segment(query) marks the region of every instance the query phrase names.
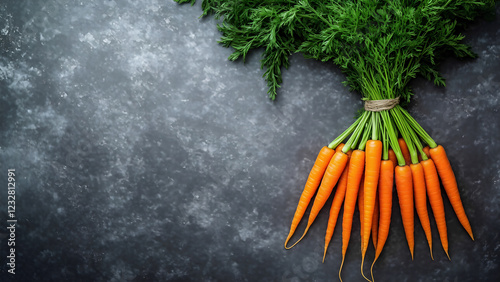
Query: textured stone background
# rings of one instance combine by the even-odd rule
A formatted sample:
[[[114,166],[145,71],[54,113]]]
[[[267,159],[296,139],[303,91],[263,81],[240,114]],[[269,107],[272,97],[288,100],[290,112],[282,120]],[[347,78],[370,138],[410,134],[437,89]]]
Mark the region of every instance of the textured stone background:
[[[336,281],[340,264],[341,230],[338,223],[325,263],[321,263],[327,212],[321,214],[303,242],[288,252],[282,246],[298,199],[317,152],[351,123],[356,110],[361,106],[358,95],[342,87],[343,75],[334,66],[304,59],[300,54],[293,55],[290,69],[284,72],[284,82],[277,102],[268,101],[259,61],[260,53],[255,51],[245,63],[226,61],[231,51],[217,44],[219,35],[214,18],[198,19],[201,7],[180,6],[169,0],[120,1],[3,0],[0,9],[0,188],[0,225],[7,227],[7,168],[15,168],[17,173],[17,264],[15,277],[8,275],[5,263],[0,266],[0,280],[39,281]],[[439,88],[419,78],[413,84],[415,95],[409,111],[436,140],[447,148],[460,185],[461,195],[476,237],[473,243],[459,224],[447,199],[445,203],[452,261],[448,261],[442,250],[435,225],[432,221],[435,260],[431,261],[423,232],[417,220],[415,262],[410,260],[396,199],[390,236],[374,273],[379,281],[499,281],[500,183],[500,113],[500,16],[495,21],[477,23],[465,32],[468,42],[479,55],[479,59],[462,61],[450,58],[441,65],[449,87]],[[343,271],[344,281],[362,281],[359,271],[359,236],[353,236]],[[7,256],[6,229],[0,228],[0,258]],[[359,225],[355,223],[352,234],[359,234]]]

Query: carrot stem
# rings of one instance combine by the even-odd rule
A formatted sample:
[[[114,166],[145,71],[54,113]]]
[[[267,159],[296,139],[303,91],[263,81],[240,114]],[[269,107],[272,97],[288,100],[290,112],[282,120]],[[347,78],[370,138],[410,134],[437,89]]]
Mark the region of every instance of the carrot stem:
[[[361,140],[358,147],[358,150],[365,150],[366,144],[370,136],[371,130],[371,126],[367,126],[367,127],[364,132]]]
[[[402,115],[398,113],[398,111],[394,108],[390,110],[390,111],[396,124],[404,139],[408,147],[409,153],[410,151],[411,161],[413,163],[418,163],[418,156],[416,152],[415,148],[408,131],[408,127],[406,126],[405,125],[404,119]]]
[[[382,158],[383,160],[387,160],[389,157],[389,147],[388,134],[385,127],[381,125],[380,129],[380,133],[383,146],[382,154]]]
[[[358,125],[361,121],[363,117],[364,116],[360,116],[351,126],[340,135],[333,141],[327,146],[331,149],[335,148],[352,133],[356,129]]]
[[[395,127],[388,111],[382,111],[381,114],[382,119],[388,130],[387,131],[390,145],[393,150],[398,162],[394,164],[395,166],[398,164],[401,166],[406,164],[401,150],[399,146],[398,139],[396,133]]]
[[[372,135],[371,139],[373,140],[377,140],[379,139],[378,132],[378,126],[380,122],[379,121],[379,112],[373,112],[372,119]]]
[[[410,114],[399,105],[392,109],[394,109],[399,112],[403,114],[406,118],[408,122],[408,123],[417,133],[424,141],[427,144],[432,148],[434,148],[438,145],[436,143],[430,136],[414,119]]]
[[[365,111],[362,115],[362,118],[354,131],[354,132],[346,143],[342,151],[342,152],[346,153],[353,148],[354,148],[361,134],[370,115],[370,112]]]
[[[417,149],[421,156],[422,160],[426,160],[429,158],[423,150],[423,146],[418,137],[415,131],[411,128],[409,128],[409,131],[412,139]]]

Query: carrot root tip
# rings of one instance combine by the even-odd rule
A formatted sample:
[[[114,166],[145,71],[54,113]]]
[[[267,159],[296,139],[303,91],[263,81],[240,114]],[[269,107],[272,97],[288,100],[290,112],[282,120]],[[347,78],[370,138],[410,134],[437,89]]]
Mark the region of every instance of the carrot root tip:
[[[375,258],[371,266],[370,270],[371,274],[372,282],[374,282],[373,267],[377,258]]]
[[[364,278],[368,281],[373,282],[365,276],[363,270],[364,260],[365,256],[363,253],[362,257],[361,268],[361,273]]]
[[[341,265],[339,271],[339,280],[342,282],[341,273],[345,257],[345,256],[344,254],[342,260]]]
[[[285,243],[285,249],[288,249],[286,250],[290,249],[300,242],[304,237],[308,231],[309,227],[310,229],[310,225],[309,223],[305,230],[303,234],[298,240],[298,241],[294,243],[294,244],[289,247],[286,246],[286,245],[288,241],[288,239]]]
[[[288,250],[289,248],[288,246],[287,248],[288,241],[289,243],[290,235],[286,240],[284,244],[284,248]]]

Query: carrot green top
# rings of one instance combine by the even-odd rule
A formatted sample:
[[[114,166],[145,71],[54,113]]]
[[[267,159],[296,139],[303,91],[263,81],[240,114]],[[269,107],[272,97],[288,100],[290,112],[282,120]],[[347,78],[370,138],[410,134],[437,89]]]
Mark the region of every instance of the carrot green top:
[[[410,80],[419,74],[439,85],[445,85],[444,79],[438,72],[437,63],[444,53],[451,53],[459,57],[474,57],[473,53],[468,46],[462,43],[463,36],[456,31],[458,26],[464,25],[484,13],[494,14],[494,0],[435,0],[431,1],[419,0],[380,1],[376,0],[334,0],[330,1],[308,0],[295,1],[283,0],[257,0],[242,1],[202,0],[203,16],[213,14],[221,21],[218,27],[222,34],[220,43],[227,47],[231,47],[235,50],[229,59],[245,58],[249,51],[256,48],[264,48],[262,63],[262,67],[266,69],[264,76],[268,84],[270,98],[274,100],[282,80],[281,71],[289,66],[289,55],[301,51],[306,57],[332,62],[339,66],[347,77],[346,83],[351,89],[356,90],[366,99],[385,99],[400,96],[403,102],[408,102],[412,94],[407,86]],[[195,0],[174,0],[180,3],[188,2],[194,4]]]

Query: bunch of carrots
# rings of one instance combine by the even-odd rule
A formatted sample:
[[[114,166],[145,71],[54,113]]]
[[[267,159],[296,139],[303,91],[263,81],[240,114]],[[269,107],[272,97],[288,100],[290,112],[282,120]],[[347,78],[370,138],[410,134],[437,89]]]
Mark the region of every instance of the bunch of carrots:
[[[285,242],[285,248],[289,249],[296,245],[305,235],[336,186],[328,222],[325,238],[324,259],[343,203],[344,209],[342,224],[342,261],[338,275],[341,280],[341,272],[350,238],[356,202],[358,202],[361,226],[361,249],[362,253],[361,272],[367,281],[374,281],[373,266],[381,254],[389,233],[392,211],[392,199],[394,182],[396,187],[406,239],[413,260],[414,242],[414,213],[415,209],[427,239],[432,260],[432,242],[431,229],[427,206],[427,196],[431,207],[444,251],[449,258],[446,220],[439,179],[440,178],[447,195],[460,222],[470,236],[474,240],[470,224],[464,210],[457,186],[457,182],[444,148],[436,143],[412,117],[401,106],[397,105],[393,109],[378,111],[364,111],[354,123],[328,146],[322,148],[310,173],[293,218],[290,230]],[[316,193],[303,236],[291,245],[290,241],[310,202]],[[375,257],[371,267],[371,280],[363,274],[363,265],[371,235],[375,249]]]
[[[414,247],[414,209],[426,234],[432,259],[432,237],[427,205],[428,198],[441,240],[441,245],[449,258],[447,229],[440,184],[440,180],[459,220],[472,239],[473,234],[459,195],[456,180],[444,148],[438,145],[399,103],[408,104],[413,94],[408,82],[419,75],[439,86],[445,86],[445,80],[439,72],[439,61],[451,54],[460,58],[476,56],[468,45],[464,44],[460,30],[476,18],[495,14],[495,0],[474,0],[393,1],[361,0],[324,1],[312,0],[290,1],[281,0],[237,1],[202,0],[203,16],[212,15],[219,21],[217,26],[222,35],[219,42],[224,46],[234,48],[229,60],[246,59],[251,50],[262,50],[261,66],[266,69],[263,76],[267,82],[269,98],[276,99],[282,80],[282,71],[290,65],[289,57],[295,53],[302,53],[305,57],[335,64],[346,76],[345,85],[358,93],[365,102],[365,109],[351,126],[330,144],[321,150],[311,171],[295,213],[285,247],[289,249],[299,242],[305,235],[336,186],[325,239],[325,257],[343,202],[342,241],[342,268],[351,233],[354,212],[357,201],[360,210],[362,251],[361,273],[370,237],[374,241],[375,255],[371,270],[373,279],[373,265],[380,256],[388,236],[392,211],[392,190],[395,183],[405,233],[412,259]],[[305,231],[297,242],[290,241],[315,194]],[[173,0],[180,3],[195,4],[196,0]]]

